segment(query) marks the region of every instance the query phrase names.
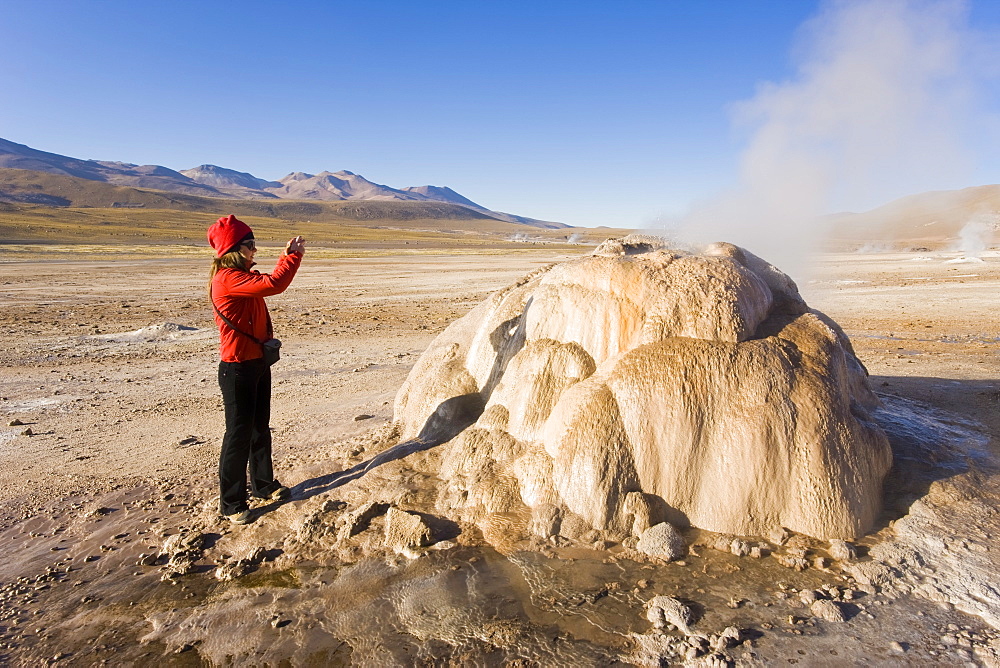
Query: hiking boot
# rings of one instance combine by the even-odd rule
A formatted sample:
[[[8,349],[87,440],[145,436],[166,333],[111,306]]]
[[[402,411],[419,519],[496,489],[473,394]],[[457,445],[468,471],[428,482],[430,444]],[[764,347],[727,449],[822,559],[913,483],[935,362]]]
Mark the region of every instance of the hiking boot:
[[[226,515],[223,516],[232,523],[239,525],[244,525],[249,523],[251,517],[249,508],[245,510],[237,513]]]
[[[254,495],[258,498],[268,500],[285,500],[291,497],[290,489],[285,486],[279,486],[270,493],[262,495]]]

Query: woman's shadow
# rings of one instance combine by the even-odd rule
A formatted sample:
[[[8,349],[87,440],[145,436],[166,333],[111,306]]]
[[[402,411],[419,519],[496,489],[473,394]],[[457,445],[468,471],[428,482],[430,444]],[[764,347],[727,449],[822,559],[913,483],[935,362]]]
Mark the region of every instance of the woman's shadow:
[[[532,302],[530,297],[519,315],[503,322],[491,332],[490,341],[495,353],[494,363],[482,391],[452,397],[440,403],[428,418],[417,437],[398,444],[347,470],[335,472],[304,481],[292,487],[292,498],[304,499],[329,491],[361,477],[374,468],[403,458],[411,454],[427,450],[449,441],[478,420],[490,395],[502,377],[510,360],[524,346],[526,316]]]
[[[335,472],[307,480],[294,486],[292,490],[292,497],[296,499],[304,499],[329,491],[361,477],[374,468],[403,458],[411,454],[430,449],[450,440],[477,420],[483,409],[484,402],[480,393],[471,393],[448,399],[441,403],[427,421],[417,437],[403,442],[389,448],[347,470]]]

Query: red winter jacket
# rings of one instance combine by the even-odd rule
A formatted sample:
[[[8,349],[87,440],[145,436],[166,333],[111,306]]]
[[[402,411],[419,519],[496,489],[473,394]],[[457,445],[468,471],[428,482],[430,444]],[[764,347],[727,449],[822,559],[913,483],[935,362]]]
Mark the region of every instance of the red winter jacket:
[[[231,322],[244,332],[262,341],[272,338],[271,324],[264,297],[280,294],[289,286],[301,262],[302,255],[295,253],[280,256],[272,274],[226,268],[220,269],[213,278],[211,286],[213,303]],[[220,332],[220,357],[223,362],[242,362],[261,358],[263,353],[260,345],[242,334],[236,332],[215,313],[215,320]]]

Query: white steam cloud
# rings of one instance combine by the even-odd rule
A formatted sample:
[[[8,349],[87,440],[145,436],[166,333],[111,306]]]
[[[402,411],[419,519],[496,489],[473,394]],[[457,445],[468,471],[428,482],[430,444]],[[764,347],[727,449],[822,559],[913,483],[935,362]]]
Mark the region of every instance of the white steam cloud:
[[[967,184],[975,164],[976,128],[982,124],[976,93],[978,84],[986,75],[979,36],[969,27],[965,4],[947,1],[872,0],[831,2],[801,28],[795,56],[796,74],[791,81],[762,84],[754,98],[736,105],[736,120],[752,129],[741,163],[739,184],[729,192],[696,207],[667,233],[693,244],[725,239],[740,244],[794,273],[802,268],[806,255],[823,234],[818,216],[847,209],[864,210],[906,194]]]
[[[975,217],[966,224],[959,233],[956,245],[956,250],[960,251],[964,257],[977,258],[986,250],[992,237],[1000,227],[997,215],[983,215]]]

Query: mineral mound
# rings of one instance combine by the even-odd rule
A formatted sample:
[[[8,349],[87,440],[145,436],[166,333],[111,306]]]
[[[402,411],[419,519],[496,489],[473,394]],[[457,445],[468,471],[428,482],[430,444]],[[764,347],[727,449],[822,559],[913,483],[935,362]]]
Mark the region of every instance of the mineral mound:
[[[504,517],[543,536],[593,532],[621,540],[662,522],[745,536],[765,536],[783,528],[825,539],[853,539],[869,531],[880,509],[882,481],[892,462],[888,440],[869,413],[879,404],[845,334],[835,322],[804,304],[792,279],[765,261],[731,244],[716,244],[697,254],[666,248],[655,238],[634,236],[606,241],[590,256],[543,268],[491,296],[440,334],[417,362],[395,399],[394,414],[404,437],[439,444],[426,463],[443,482],[436,504],[441,511],[484,526]]]

